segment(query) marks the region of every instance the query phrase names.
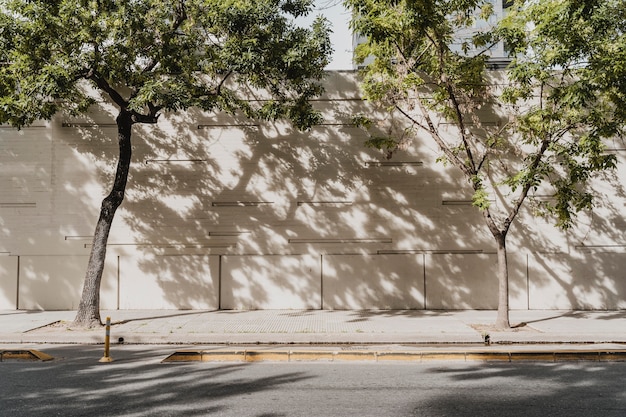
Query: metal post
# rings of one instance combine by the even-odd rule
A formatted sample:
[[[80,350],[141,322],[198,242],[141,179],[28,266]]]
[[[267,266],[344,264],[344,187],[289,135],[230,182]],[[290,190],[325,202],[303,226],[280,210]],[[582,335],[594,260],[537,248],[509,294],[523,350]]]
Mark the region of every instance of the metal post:
[[[112,362],[113,360],[110,356],[110,327],[111,321],[110,317],[107,317],[106,320],[105,346],[104,351],[104,356],[98,361],[104,363]]]

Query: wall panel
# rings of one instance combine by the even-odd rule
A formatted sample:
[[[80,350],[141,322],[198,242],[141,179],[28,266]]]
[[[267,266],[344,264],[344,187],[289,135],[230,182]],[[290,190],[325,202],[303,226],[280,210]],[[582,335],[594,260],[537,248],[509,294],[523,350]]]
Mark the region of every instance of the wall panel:
[[[120,298],[120,309],[197,309],[212,310],[218,308],[218,292],[219,256],[196,256],[192,255],[166,256],[145,254],[136,256],[119,256]]]
[[[424,309],[424,277],[423,254],[391,254],[389,255],[323,255],[323,309]]]
[[[498,297],[497,258],[495,254],[428,254],[426,258],[426,309],[496,309]],[[526,308],[526,291],[525,258],[509,254],[509,295],[510,308],[515,309]]]
[[[321,261],[319,256],[311,255],[283,256],[222,256],[221,308],[226,309],[321,309]]]
[[[12,256],[0,256],[0,309],[12,310],[17,308],[18,275],[18,257]]]
[[[583,254],[534,254],[529,257],[530,309],[626,309],[626,278],[624,274],[626,267],[626,253],[587,253]]]
[[[21,256],[19,264],[19,309],[34,310],[73,310],[77,308],[81,292],[88,259],[88,256]],[[107,258],[101,285],[101,308],[106,309],[116,308],[115,296],[116,292],[116,268],[111,258]]]

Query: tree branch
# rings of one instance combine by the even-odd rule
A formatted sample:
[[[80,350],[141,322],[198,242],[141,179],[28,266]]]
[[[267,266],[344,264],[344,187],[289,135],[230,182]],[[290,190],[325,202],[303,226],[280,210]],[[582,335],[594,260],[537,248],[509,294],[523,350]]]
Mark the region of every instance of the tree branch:
[[[427,124],[428,122],[429,126],[424,125],[414,118],[398,105],[394,103],[394,107],[413,124],[418,126],[420,128],[427,131],[432,131],[434,130],[434,126],[435,125],[431,126],[433,122],[428,119],[427,120]]]
[[[452,162],[470,179],[474,174],[458,157],[450,148],[440,136],[425,107],[418,97],[416,100],[420,109],[420,111],[427,121],[428,128],[426,128],[420,124],[417,125],[428,131],[441,150],[446,156]],[[407,114],[400,109],[402,113],[406,115]]]
[[[442,81],[444,84],[448,93],[449,99],[451,100],[457,119],[458,127],[461,135],[461,139],[473,174],[477,173],[475,160],[467,137],[463,115],[460,108],[460,105],[456,97],[454,90],[452,86],[445,75],[442,76]]]
[[[479,162],[476,168],[476,172],[480,172],[484,163],[486,162],[490,153],[494,150],[497,145],[497,140],[494,140],[493,143],[488,146],[485,146],[486,149]],[[506,123],[492,136],[496,136],[499,135],[506,130],[507,126],[510,123]],[[488,135],[487,138],[489,137]]]
[[[158,121],[159,115],[157,114],[147,114],[147,115],[139,113],[135,111],[131,111],[131,118],[133,122],[133,123],[137,123],[156,124]]]
[[[512,222],[518,213],[530,190],[533,185],[532,181],[527,181],[523,188],[521,192],[504,222],[503,228],[505,232],[508,230]],[[550,143],[550,139],[544,139],[542,142],[542,146],[535,156],[528,170],[530,175],[534,175],[534,173],[538,167]]]
[[[231,69],[224,77],[220,82],[216,89],[215,95],[218,96],[220,95],[222,86],[223,86],[226,81],[233,73],[233,72]]]
[[[91,80],[103,91],[109,95],[116,105],[117,105],[122,109],[127,109],[128,105],[128,101],[125,100],[118,91],[111,87],[109,83],[98,73],[96,71],[90,70],[84,77]]]

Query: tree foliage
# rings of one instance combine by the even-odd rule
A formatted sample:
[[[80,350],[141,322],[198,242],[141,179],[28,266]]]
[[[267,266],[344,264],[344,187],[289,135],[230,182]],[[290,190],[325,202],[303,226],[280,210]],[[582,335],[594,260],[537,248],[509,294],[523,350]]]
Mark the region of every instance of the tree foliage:
[[[413,131],[431,138],[441,150],[441,159],[461,170],[473,191],[473,203],[481,212],[498,248],[498,274],[499,296],[497,326],[508,327],[508,278],[506,240],[509,229],[522,207],[538,191],[546,192],[552,197],[540,203],[543,213],[555,214],[559,226],[569,228],[576,212],[592,207],[592,195],[586,186],[593,173],[615,167],[615,156],[605,153],[604,141],[622,133],[624,110],[624,6],[622,1],[517,0],[511,7],[507,16],[495,25],[485,24],[494,11],[492,2],[480,0],[348,0],[344,3],[353,11],[352,28],[368,39],[356,49],[356,61],[367,64],[362,73],[362,88],[367,98],[383,104],[391,111],[404,117]],[[491,50],[502,41],[512,57],[505,75],[489,69]],[[393,150],[398,140],[374,137],[367,144]]]
[[[518,2],[500,25],[497,32],[507,43],[513,58],[508,75],[511,84],[503,91],[502,100],[513,105],[531,102],[539,91],[538,101],[526,111],[518,114],[514,129],[528,143],[537,146],[540,141],[547,141],[548,145],[545,156],[540,162],[533,177],[531,172],[522,172],[508,179],[508,185],[514,188],[546,178],[554,188],[554,201],[542,204],[545,211],[556,215],[558,224],[565,228],[571,226],[575,212],[592,207],[593,199],[589,191],[582,187],[594,172],[613,168],[616,162],[615,156],[605,154],[607,140],[621,137],[624,129],[624,70],[626,55],[618,53],[626,48],[624,32],[626,22],[625,5],[619,1],[590,1],[580,2],[564,1]]]
[[[84,111],[93,101],[85,90],[84,81],[110,95],[116,104],[132,112],[141,121],[155,117],[162,111],[175,111],[195,107],[207,110],[243,111],[247,116],[268,119],[288,117],[300,127],[310,126],[316,116],[307,100],[321,93],[320,79],[330,52],[328,29],[323,20],[318,19],[310,29],[296,27],[291,19],[306,13],[311,9],[311,0],[268,0],[251,2],[232,0],[144,0],[140,1],[84,0],[23,1],[5,0],[0,3],[0,121],[20,127],[39,119],[48,119],[61,109],[76,112]],[[273,97],[255,108],[242,93],[251,87],[268,91]]]
[[[99,97],[93,97],[96,90],[120,109],[116,119],[120,153],[114,182],[110,193],[103,201],[95,233],[80,304],[75,323],[81,325],[99,324],[99,292],[108,236],[115,212],[123,200],[131,159],[131,127],[138,123],[156,123],[163,112],[183,111],[192,107],[208,111],[240,112],[247,117],[266,120],[286,119],[303,130],[321,119],[308,100],[322,93],[321,79],[331,51],[326,21],[318,17],[309,29],[295,25],[293,19],[310,12],[313,0],[0,0],[0,122],[20,128],[40,119],[50,119],[60,111],[76,114],[86,111]]]

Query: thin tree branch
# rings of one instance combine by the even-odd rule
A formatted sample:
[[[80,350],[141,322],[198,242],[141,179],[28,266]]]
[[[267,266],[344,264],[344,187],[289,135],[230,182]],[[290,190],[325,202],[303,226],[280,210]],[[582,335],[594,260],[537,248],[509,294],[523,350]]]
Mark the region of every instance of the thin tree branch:
[[[464,120],[463,115],[460,109],[460,105],[456,98],[456,96],[452,87],[448,81],[446,76],[444,81],[449,97],[452,102],[454,111],[455,111],[457,117],[459,130],[460,130],[461,137],[466,154],[472,170],[474,174],[477,172],[475,160],[467,137],[466,129]]]
[[[521,192],[504,222],[503,229],[506,233],[514,219],[518,213],[530,190],[533,185],[532,181],[527,181],[523,188]],[[534,175],[550,143],[550,139],[544,139],[540,149],[535,156],[530,166],[528,171],[530,175]]]
[[[432,123],[428,118],[427,121],[429,125],[429,127],[423,124],[414,118],[402,108],[398,105],[394,103],[394,108],[395,108],[413,124],[418,126],[421,129],[428,131],[433,131],[434,129],[434,125],[430,126]]]
[[[481,171],[482,167],[487,160],[490,153],[494,150],[497,145],[497,140],[494,140],[492,144],[486,147],[486,149],[484,153],[480,159],[480,161],[477,166],[476,171],[479,172]],[[505,123],[493,136],[498,136],[507,129],[507,125],[510,123]]]
[[[470,179],[474,174],[458,157],[450,148],[438,133],[437,129],[431,119],[426,108],[418,97],[416,100],[420,109],[420,111],[426,120],[428,128],[424,127],[423,125],[419,124],[424,130],[428,131],[441,150],[452,163],[456,166]],[[407,113],[403,112],[401,113],[405,114]]]

